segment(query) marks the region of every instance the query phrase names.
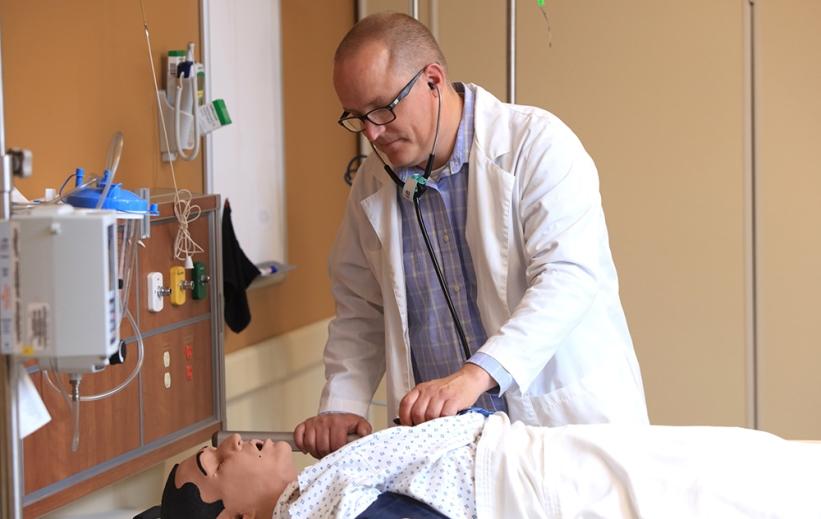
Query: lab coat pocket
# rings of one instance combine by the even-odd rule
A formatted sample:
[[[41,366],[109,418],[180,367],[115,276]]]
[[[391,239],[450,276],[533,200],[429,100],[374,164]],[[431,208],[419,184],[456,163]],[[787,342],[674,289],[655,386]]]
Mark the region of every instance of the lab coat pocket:
[[[540,425],[555,426],[585,423],[648,423],[642,395],[635,388],[629,377],[620,377],[610,372],[597,372],[587,376],[580,380],[546,394],[524,396],[524,404]]]

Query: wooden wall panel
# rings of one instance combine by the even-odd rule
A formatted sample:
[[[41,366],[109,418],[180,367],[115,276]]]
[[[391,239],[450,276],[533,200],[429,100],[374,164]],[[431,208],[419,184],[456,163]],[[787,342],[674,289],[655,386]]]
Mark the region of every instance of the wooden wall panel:
[[[189,425],[207,419],[215,414],[212,382],[211,321],[207,320],[196,324],[151,337],[146,340],[146,351],[147,361],[141,374],[143,389],[143,403],[146,420],[144,426],[145,442],[149,443]],[[169,352],[170,366],[166,368],[163,362],[163,352]],[[171,388],[165,388],[165,373],[170,374]],[[191,349],[190,359],[186,354],[187,347]]]
[[[140,437],[140,412],[138,386],[135,382],[116,395],[97,402],[83,402],[80,407],[80,435],[78,452],[71,452],[73,430],[72,419],[63,397],[49,386],[41,374],[37,372],[33,379],[52,417],[52,421],[24,440],[25,482],[25,493],[29,494],[39,489],[58,482],[102,462],[139,447]],[[125,379],[134,368],[137,356],[131,354],[123,365],[112,366],[99,373],[84,376],[80,386],[81,394],[86,395],[96,394],[111,389]],[[65,388],[69,389],[67,377],[59,376]]]

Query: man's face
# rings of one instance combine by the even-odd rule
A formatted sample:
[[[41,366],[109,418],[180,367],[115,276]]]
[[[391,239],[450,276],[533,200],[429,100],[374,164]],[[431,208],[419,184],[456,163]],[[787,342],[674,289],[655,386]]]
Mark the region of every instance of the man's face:
[[[249,513],[261,510],[270,511],[286,486],[298,476],[293,463],[290,446],[286,442],[258,441],[243,442],[238,435],[233,435],[221,443],[218,448],[207,447],[180,463],[177,470],[175,483],[178,488],[188,481],[196,484],[199,489],[202,500],[208,503],[221,499],[226,508],[220,516],[233,517],[240,513]]]
[[[396,119],[386,125],[375,125],[366,121],[363,134],[394,167],[404,167],[416,165],[424,165],[431,150],[435,126],[436,100],[428,86],[424,71],[407,95],[394,109]],[[362,115],[376,108],[384,107],[391,102],[417,71],[398,73],[391,70],[388,50],[380,43],[370,43],[354,54],[336,63],[334,69],[334,87],[344,110],[356,115]]]

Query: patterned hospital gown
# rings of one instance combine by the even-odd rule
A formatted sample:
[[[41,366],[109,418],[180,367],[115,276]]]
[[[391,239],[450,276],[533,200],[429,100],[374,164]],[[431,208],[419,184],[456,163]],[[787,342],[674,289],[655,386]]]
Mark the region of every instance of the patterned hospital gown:
[[[316,464],[301,471],[297,481],[287,488],[279,500],[273,514],[273,519],[330,518],[355,518],[374,502],[380,493],[390,491],[406,495],[428,504],[450,518],[475,518],[474,463],[476,449],[485,421],[481,414],[469,413],[463,415],[434,420],[415,427],[393,427],[362,438],[327,456]]]

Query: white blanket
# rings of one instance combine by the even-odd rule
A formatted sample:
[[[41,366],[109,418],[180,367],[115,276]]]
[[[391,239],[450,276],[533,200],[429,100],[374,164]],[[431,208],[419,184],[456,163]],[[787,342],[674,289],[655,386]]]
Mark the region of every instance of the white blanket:
[[[821,445],[787,441],[767,433],[740,428],[712,427],[627,426],[614,424],[568,426],[556,428],[534,428],[519,423],[511,424],[505,415],[497,414],[489,418],[477,448],[476,463],[476,501],[478,518],[510,517],[533,518],[744,518],[769,517],[802,519],[821,516]]]

